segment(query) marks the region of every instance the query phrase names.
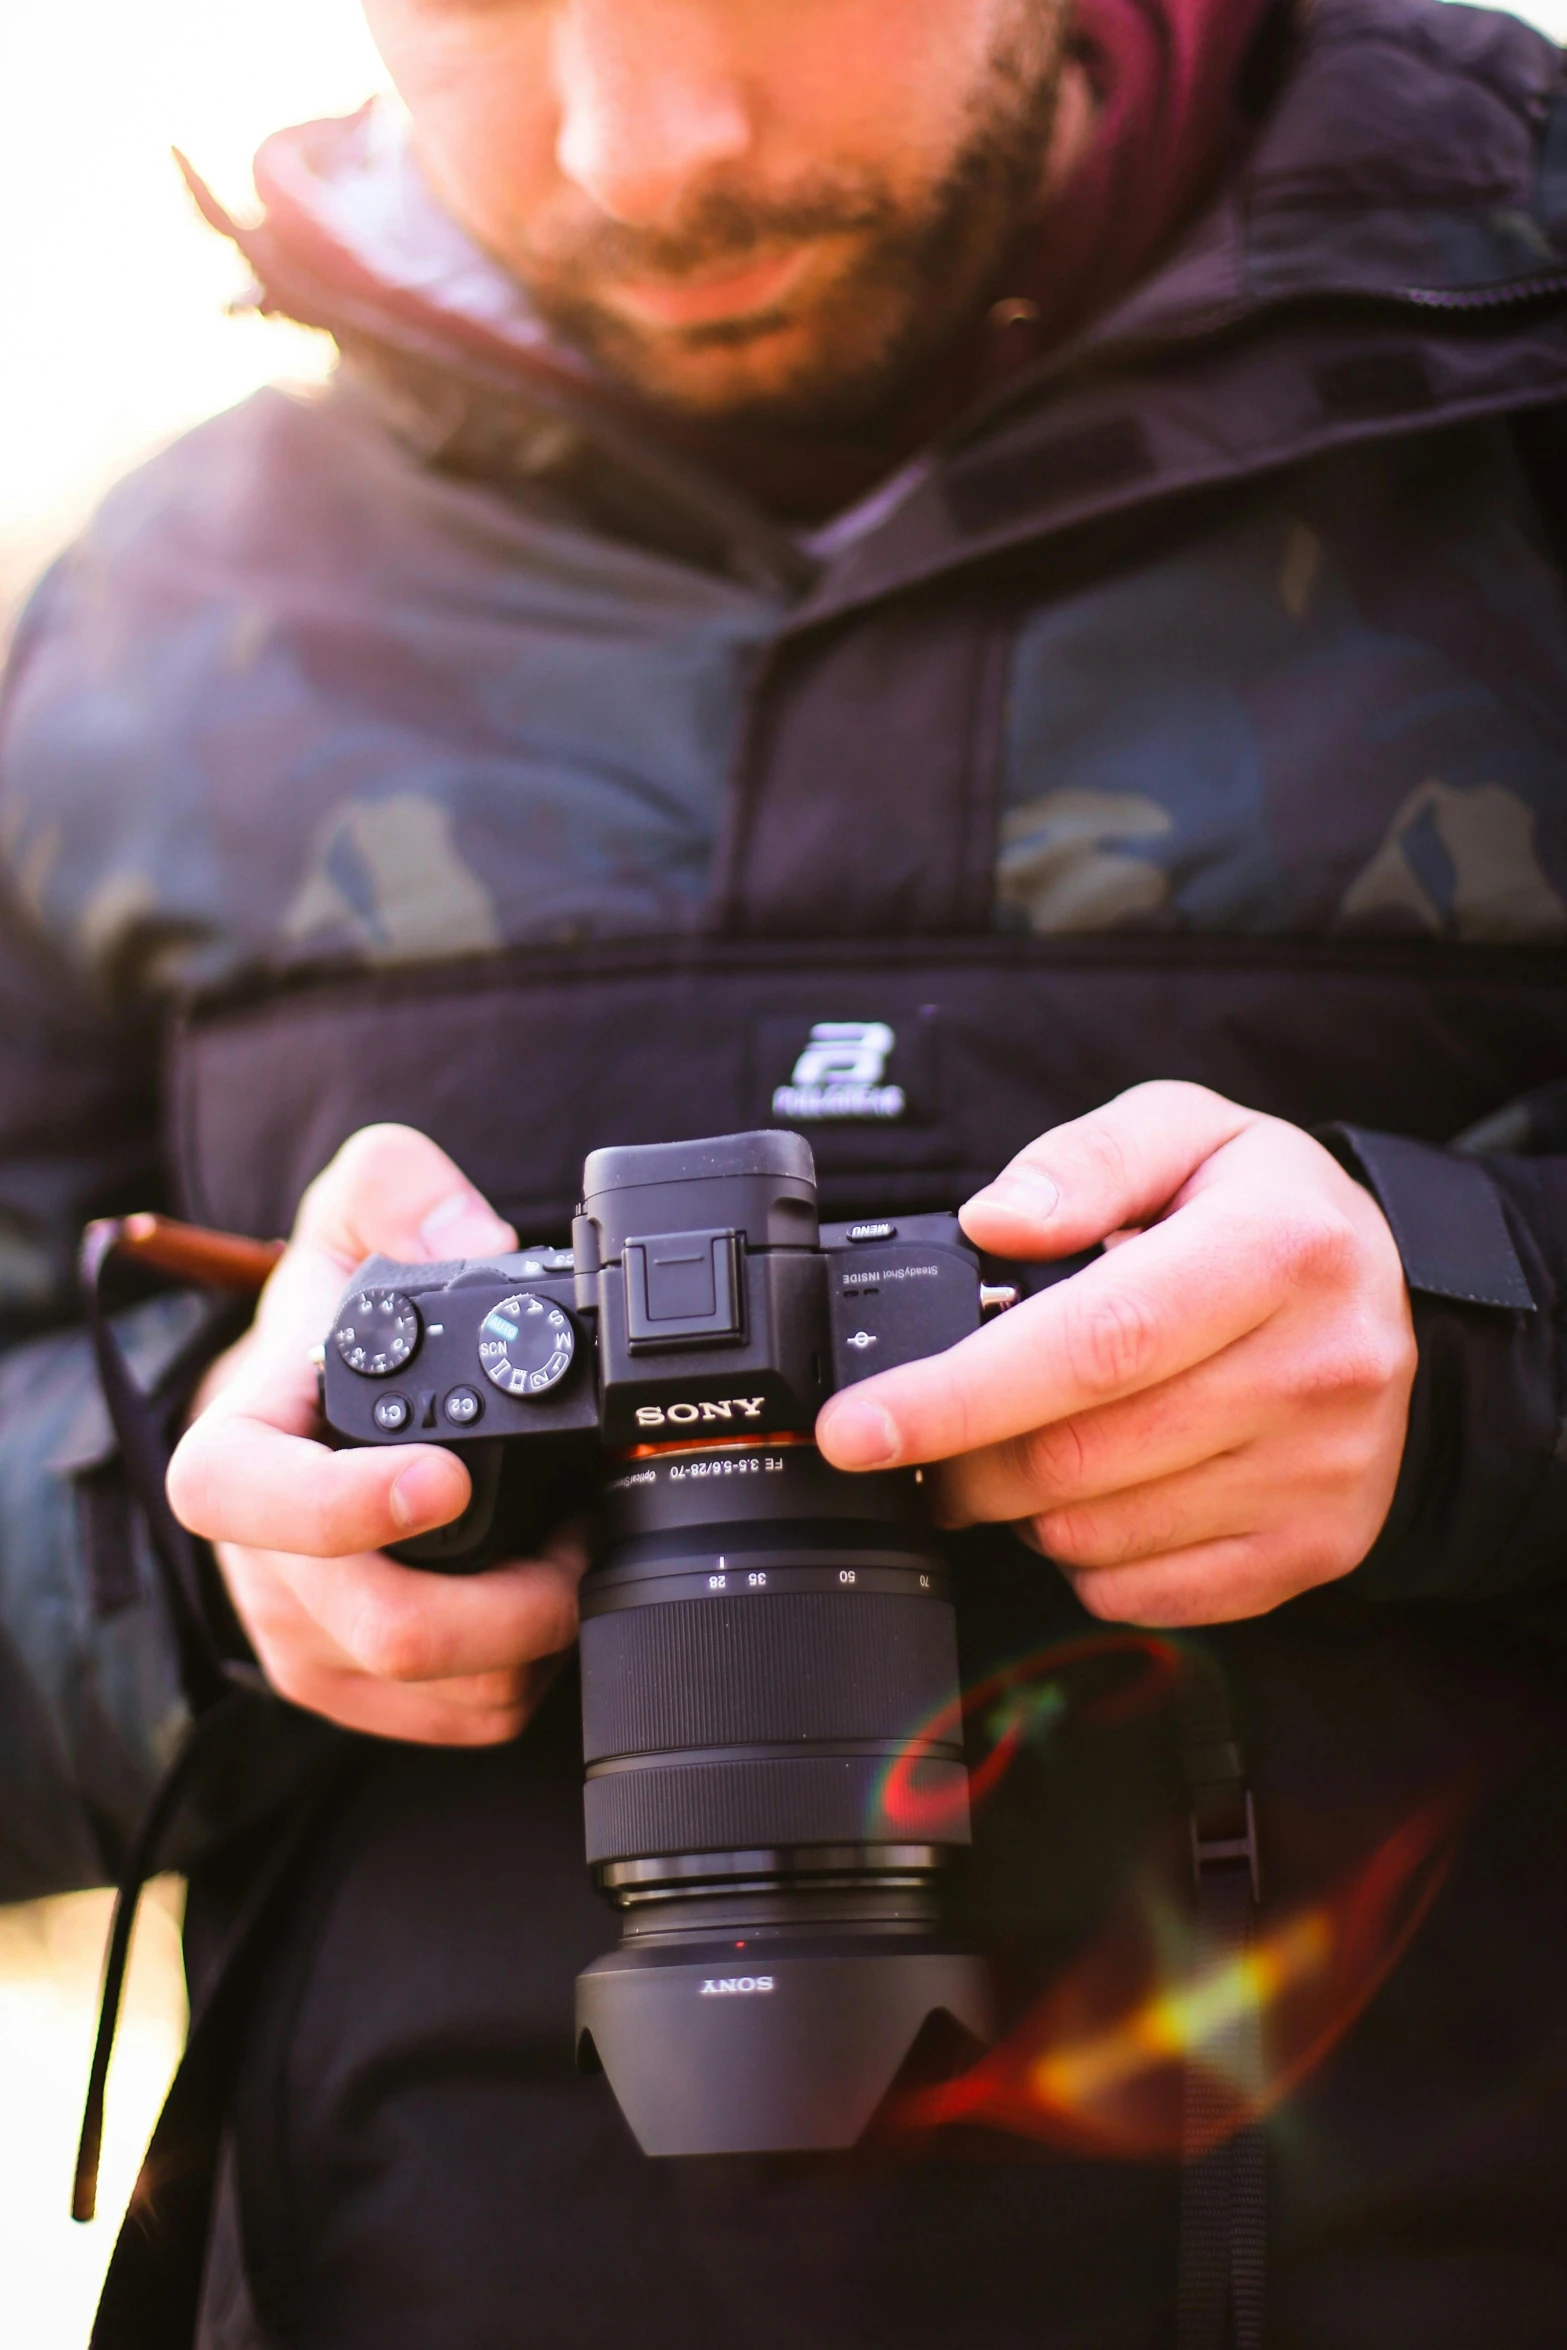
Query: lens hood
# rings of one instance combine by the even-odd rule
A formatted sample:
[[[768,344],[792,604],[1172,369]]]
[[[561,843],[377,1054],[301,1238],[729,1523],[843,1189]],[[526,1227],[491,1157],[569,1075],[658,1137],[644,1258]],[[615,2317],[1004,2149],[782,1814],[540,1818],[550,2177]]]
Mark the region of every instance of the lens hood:
[[[800,1943],[764,1935],[737,1947],[733,1939],[661,1950],[623,1946],[592,1964],[577,1981],[578,2066],[604,2072],[638,2144],[651,2157],[844,2150],[862,2137],[932,2018],[949,2017],[965,2044],[987,2044],[993,2034],[989,1969],[976,1953],[924,1941],[902,1950],[879,1936],[873,1946],[847,1938]]]

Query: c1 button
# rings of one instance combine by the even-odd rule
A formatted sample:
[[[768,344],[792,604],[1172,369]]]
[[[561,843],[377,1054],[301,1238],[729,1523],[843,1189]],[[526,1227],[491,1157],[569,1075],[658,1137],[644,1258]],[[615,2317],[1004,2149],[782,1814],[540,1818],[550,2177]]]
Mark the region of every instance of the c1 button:
[[[373,1407],[373,1418],[378,1429],[385,1433],[398,1433],[408,1426],[412,1415],[409,1403],[403,1396],[393,1393],[380,1396]]]
[[[445,1418],[453,1425],[465,1427],[473,1424],[481,1416],[482,1402],[477,1392],[470,1387],[462,1386],[451,1391],[444,1400],[443,1409]]]

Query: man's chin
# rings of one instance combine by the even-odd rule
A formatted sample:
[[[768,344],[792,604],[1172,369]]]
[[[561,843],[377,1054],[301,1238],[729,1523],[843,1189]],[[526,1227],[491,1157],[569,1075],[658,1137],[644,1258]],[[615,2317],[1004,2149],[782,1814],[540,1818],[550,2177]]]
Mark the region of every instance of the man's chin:
[[[780,313],[707,324],[654,338],[619,331],[582,336],[603,370],[650,405],[686,419],[711,425],[793,432],[832,431],[855,427],[883,407],[892,389],[883,353],[846,352],[818,330]]]
[[[790,318],[776,317],[713,324],[615,355],[615,371],[652,403],[713,422],[780,416],[798,408],[809,414],[821,385],[824,371],[812,352],[810,339]]]

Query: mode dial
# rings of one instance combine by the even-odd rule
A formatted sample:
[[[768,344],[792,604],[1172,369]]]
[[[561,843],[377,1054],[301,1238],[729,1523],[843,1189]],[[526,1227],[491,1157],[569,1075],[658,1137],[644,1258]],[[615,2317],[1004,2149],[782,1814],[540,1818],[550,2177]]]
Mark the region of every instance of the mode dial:
[[[523,1292],[503,1300],[485,1317],[479,1332],[479,1359],[486,1378],[502,1392],[524,1399],[543,1396],[559,1385],[569,1371],[574,1357],[575,1335],[571,1320],[561,1307],[530,1292]]]
[[[417,1306],[401,1292],[365,1291],[351,1299],[332,1338],[338,1352],[348,1367],[361,1375],[373,1378],[387,1377],[410,1361],[420,1342],[421,1324]]]

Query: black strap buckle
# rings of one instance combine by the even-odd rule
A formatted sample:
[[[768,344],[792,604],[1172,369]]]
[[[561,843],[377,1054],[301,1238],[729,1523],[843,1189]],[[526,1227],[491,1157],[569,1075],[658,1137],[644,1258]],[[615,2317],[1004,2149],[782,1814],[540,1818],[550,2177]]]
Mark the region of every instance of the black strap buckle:
[[[1199,1888],[1209,1872],[1246,1866],[1249,1874],[1253,1901],[1261,1905],[1260,1870],[1254,1803],[1249,1785],[1239,1781],[1226,1781],[1195,1789],[1190,1824],[1194,1880]]]

